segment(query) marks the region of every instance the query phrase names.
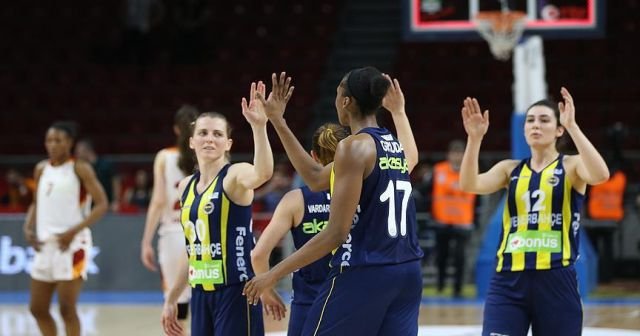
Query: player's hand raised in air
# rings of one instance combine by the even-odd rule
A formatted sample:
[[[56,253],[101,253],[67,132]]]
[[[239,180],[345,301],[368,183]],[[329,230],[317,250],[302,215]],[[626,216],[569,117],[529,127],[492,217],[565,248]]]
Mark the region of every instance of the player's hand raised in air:
[[[278,119],[283,118],[284,112],[287,104],[293,94],[294,88],[291,84],[291,77],[287,77],[285,72],[281,72],[279,78],[274,72],[272,75],[272,89],[269,95],[266,99],[264,93],[258,93],[258,98],[265,107],[265,111],[268,118],[272,121]]]
[[[250,90],[249,101],[243,97],[241,102],[242,112],[247,121],[249,122],[252,127],[257,126],[262,126],[266,125],[267,119],[265,112],[265,107],[261,100],[258,99],[258,95],[264,96],[266,91],[266,87],[262,81],[259,81],[256,85],[255,81],[251,83]]]
[[[390,86],[382,102],[382,106],[386,109],[392,114],[405,114],[405,99],[399,83],[397,79],[392,79],[387,73],[382,75],[390,82]]]
[[[486,110],[482,113],[478,102],[476,98],[467,97],[463,103],[463,107],[461,111],[464,126],[465,130],[469,137],[476,139],[481,139],[487,132],[489,125],[489,111]]]
[[[563,102],[559,102],[558,106],[560,113],[560,119],[559,121],[562,126],[566,128],[570,128],[576,126],[575,113],[575,107],[572,96],[566,88],[562,86],[561,90],[561,94],[563,98]]]

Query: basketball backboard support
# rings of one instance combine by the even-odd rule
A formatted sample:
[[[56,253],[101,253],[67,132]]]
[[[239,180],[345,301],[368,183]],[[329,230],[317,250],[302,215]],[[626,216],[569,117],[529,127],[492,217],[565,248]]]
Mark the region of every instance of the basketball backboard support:
[[[595,38],[604,35],[604,20],[605,0],[506,0],[510,11],[521,11],[527,15],[525,31],[525,35],[537,34],[546,39],[579,38]],[[497,0],[404,0],[405,36],[406,40],[441,40],[476,39],[480,37],[476,31],[473,19],[480,11],[501,11],[501,1]]]

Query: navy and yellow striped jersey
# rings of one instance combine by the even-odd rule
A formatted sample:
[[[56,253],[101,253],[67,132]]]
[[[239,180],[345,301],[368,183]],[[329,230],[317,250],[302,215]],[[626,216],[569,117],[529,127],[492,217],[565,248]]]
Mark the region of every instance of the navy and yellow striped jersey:
[[[540,172],[533,171],[530,167],[530,159],[523,160],[511,173],[503,216],[503,225],[497,255],[497,271],[544,270],[568,266],[574,263],[578,256],[578,233],[580,217],[584,196],[575,190],[568,179],[563,163],[563,155],[559,157]]]
[[[330,207],[330,196],[328,191],[313,192],[307,186],[300,188],[303,198],[304,214],[299,224],[291,229],[295,249],[299,249],[317,234],[324,230],[328,222]],[[314,302],[317,295],[329,274],[330,268],[329,264],[333,254],[329,254],[312,263],[299,269],[293,273],[292,284],[293,293],[292,298],[292,304],[303,304],[310,305]]]
[[[185,235],[187,252],[189,259],[189,282],[192,287],[210,291],[226,286],[246,281],[254,275],[250,261],[250,252],[254,246],[254,239],[251,230],[251,206],[240,206],[231,201],[223,190],[223,181],[230,165],[226,164],[208,187],[201,193],[197,193],[196,186],[200,178],[200,173],[196,172],[190,180],[181,198],[181,222]]]
[[[334,269],[351,266],[398,264],[422,258],[423,254],[418,242],[415,204],[411,194],[412,188],[409,175],[408,166],[403,149],[399,141],[385,128],[363,128],[358,134],[363,133],[369,134],[375,142],[377,156],[375,165],[369,176],[364,179],[360,197],[349,235],[344,243],[339,246],[334,253],[331,264]],[[332,176],[331,183],[331,189],[333,192],[335,182]]]

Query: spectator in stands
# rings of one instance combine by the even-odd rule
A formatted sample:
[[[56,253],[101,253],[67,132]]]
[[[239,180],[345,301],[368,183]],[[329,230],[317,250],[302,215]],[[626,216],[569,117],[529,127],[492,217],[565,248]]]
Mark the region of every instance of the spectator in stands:
[[[421,160],[413,171],[412,178],[413,188],[412,195],[416,203],[416,210],[419,212],[431,213],[433,180],[433,164],[427,160]]]
[[[104,189],[109,202],[111,211],[118,211],[120,203],[121,191],[120,177],[116,172],[113,163],[110,161],[98,156],[95,150],[92,142],[88,139],[82,139],[77,142],[75,149],[75,156],[80,159],[86,160],[92,165],[97,177]]]
[[[134,185],[126,190],[124,194],[124,202],[129,205],[133,205],[139,209],[146,209],[149,204],[151,196],[151,187],[148,173],[144,169],[140,169],[136,171],[134,182]]]
[[[454,278],[453,297],[460,297],[462,288],[466,257],[467,243],[472,232],[475,215],[475,204],[476,194],[465,192],[460,188],[460,166],[465,147],[464,141],[456,140],[449,143],[446,160],[435,164],[433,171],[433,184],[432,215],[436,229],[436,245],[438,276],[437,289],[440,293],[444,288],[448,266],[449,252],[453,248],[453,258]]]
[[[35,189],[35,182],[31,179],[25,178],[18,170],[11,168],[6,173],[6,180],[7,186],[6,193],[0,197],[0,203],[12,210],[17,211],[26,211],[28,207],[31,203],[33,198],[33,193]]]

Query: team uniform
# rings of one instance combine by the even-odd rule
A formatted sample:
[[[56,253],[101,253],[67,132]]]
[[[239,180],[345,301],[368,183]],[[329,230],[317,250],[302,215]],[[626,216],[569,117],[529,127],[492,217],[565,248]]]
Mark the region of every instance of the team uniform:
[[[68,281],[81,277],[86,280],[87,272],[87,261],[92,245],[92,239],[90,230],[86,228],[77,233],[65,252],[60,249],[57,239],[57,235],[65,232],[80,223],[84,218],[81,197],[81,182],[75,171],[75,163],[72,159],[62,164],[54,167],[47,161],[38,182],[36,210],[36,232],[38,240],[42,242],[40,252],[36,251],[31,269],[31,277],[36,280],[47,282]]]
[[[251,229],[251,206],[240,206],[232,202],[223,190],[223,182],[230,165],[226,164],[208,187],[200,194],[195,188],[201,176],[197,171],[190,180],[182,196],[181,221],[185,235],[189,266],[188,276],[192,291],[191,305],[192,309],[191,328],[192,335],[252,335],[264,335],[261,305],[250,305],[242,294],[244,283],[254,276],[250,261],[250,253],[254,246],[254,241]]]
[[[580,335],[582,328],[582,307],[577,285],[574,263],[578,256],[578,233],[580,217],[584,196],[572,188],[563,165],[563,157],[561,154],[556,160],[539,172],[532,171],[528,159],[521,161],[511,174],[503,217],[503,228],[497,253],[497,272],[491,282],[485,306],[483,335],[526,335],[530,325],[534,335]]]
[[[292,283],[293,293],[288,330],[288,336],[297,336],[302,335],[302,329],[307,319],[308,313],[319,292],[320,288],[326,279],[330,269],[329,265],[332,255],[328,255],[304,267],[293,273]],[[300,188],[303,196],[304,214],[299,224],[291,229],[295,248],[299,249],[307,242],[326,227],[329,218],[330,200],[330,195],[328,191],[316,192],[311,191],[307,186]]]
[[[420,261],[423,255],[418,243],[414,201],[411,197],[411,187],[407,164],[401,144],[389,131],[383,128],[366,128],[358,132],[368,134],[374,139],[377,155],[376,164],[369,176],[364,179],[360,198],[349,234],[345,242],[335,250],[331,262],[331,270],[311,308],[302,335],[416,335],[418,330],[418,315],[422,289]],[[330,185],[333,190],[333,177]]]
[[[175,252],[184,249],[184,235],[182,227],[180,223],[180,198],[178,194],[178,184],[185,176],[178,166],[179,152],[175,147],[165,149],[161,152],[164,157],[164,172],[166,203],[161,215],[158,231],[158,259],[163,280],[163,288],[166,297],[168,291],[177,280],[181,259],[185,256]],[[191,294],[191,290],[187,287],[181,294],[178,299],[178,304],[188,304]],[[186,309],[182,314],[186,319]]]

